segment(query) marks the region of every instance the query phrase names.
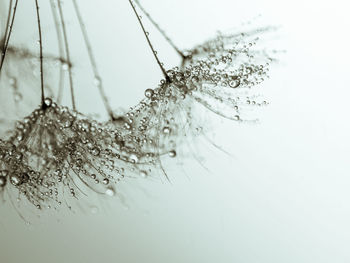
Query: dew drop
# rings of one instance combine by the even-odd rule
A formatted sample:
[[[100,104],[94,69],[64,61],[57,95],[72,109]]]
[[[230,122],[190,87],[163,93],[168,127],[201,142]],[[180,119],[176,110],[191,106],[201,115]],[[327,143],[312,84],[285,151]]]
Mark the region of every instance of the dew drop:
[[[104,183],[102,184],[108,185],[109,183],[109,179],[105,178],[104,178],[102,182]]]
[[[152,97],[154,93],[153,89],[146,89],[144,94],[146,94],[144,95],[148,98],[151,98]]]
[[[141,177],[146,178],[148,175],[147,171],[142,170],[141,172],[140,170],[140,173]]]
[[[240,81],[238,80],[232,80],[229,82],[229,86],[232,88],[236,88],[240,85]]]
[[[20,177],[17,175],[11,175],[10,177],[10,181],[12,185],[17,186],[19,186],[21,183]]]
[[[165,134],[169,134],[171,131],[170,127],[164,127],[163,130],[164,135]]]
[[[50,107],[52,104],[52,99],[50,98],[45,98],[44,102],[46,106]]]
[[[73,122],[70,120],[68,119],[64,121],[63,124],[65,128],[70,128],[72,126]]]
[[[105,193],[106,195],[111,197],[115,195],[115,190],[111,187],[110,187],[106,189]]]
[[[23,98],[22,94],[18,92],[15,92],[14,94],[14,98],[15,102],[20,102]]]
[[[3,170],[1,171],[0,172],[0,177],[7,177],[8,173],[8,171],[7,170]]]
[[[11,86],[15,86],[16,84],[16,79],[12,77],[10,78],[9,79],[9,83]]]
[[[125,122],[124,125],[124,127],[128,130],[132,129],[131,128],[131,125],[129,123]]]
[[[101,78],[97,76],[94,78],[94,85],[96,86],[100,86],[101,84]]]
[[[62,63],[62,68],[63,70],[67,71],[69,67],[68,63],[64,63],[66,62]]]
[[[23,139],[23,133],[22,132],[18,132],[16,139],[19,141],[22,141]]]
[[[172,158],[176,157],[176,151],[174,150],[170,150],[172,151],[169,151],[168,155]]]
[[[130,154],[129,159],[132,163],[137,163],[138,162],[138,158],[136,154]]]
[[[96,147],[92,149],[91,152],[92,155],[97,156],[100,154],[100,150]]]

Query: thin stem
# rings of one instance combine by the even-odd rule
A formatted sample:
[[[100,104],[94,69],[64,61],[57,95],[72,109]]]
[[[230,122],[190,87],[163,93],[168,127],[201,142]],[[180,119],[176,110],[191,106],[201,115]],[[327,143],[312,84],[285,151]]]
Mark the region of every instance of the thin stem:
[[[43,108],[45,104],[44,83],[43,64],[43,53],[42,36],[41,29],[40,14],[39,9],[38,0],[35,0],[36,8],[37,20],[38,28],[39,40],[40,58],[40,70],[41,88],[41,100],[42,106]]]
[[[163,29],[161,28],[160,27],[158,23],[154,21],[154,20],[151,16],[144,8],[140,3],[139,0],[134,0],[135,2],[143,13],[145,14],[150,21],[157,29],[166,40],[174,49],[178,54],[180,56],[184,59],[188,58],[187,57],[174,43],[167,35]]]
[[[73,110],[76,110],[75,101],[74,91],[73,86],[73,80],[71,68],[71,63],[69,49],[67,36],[65,23],[64,22],[64,18],[61,5],[60,0],[57,0],[57,5],[58,7],[61,24],[63,34],[65,50],[66,54],[66,58],[68,62],[68,71],[70,87],[72,104]]]
[[[56,34],[58,45],[59,53],[59,57],[63,58],[64,54],[63,46],[63,42],[61,34],[59,19],[56,10],[57,12],[54,2],[54,0],[50,0],[50,4],[54,22],[55,24]],[[59,85],[57,97],[57,103],[59,103],[60,104],[62,96],[64,84],[63,86],[63,79],[64,75],[63,74],[63,69],[61,64],[59,74]]]
[[[106,110],[112,120],[115,118],[107,97],[104,90],[101,76],[99,74],[97,65],[92,49],[91,45],[83,19],[81,15],[79,7],[76,0],[73,0],[74,10],[75,8],[76,15],[78,19],[81,30],[84,40],[85,44],[88,54],[90,62],[93,72],[96,83],[95,83],[98,88],[101,97],[104,104]]]
[[[13,13],[11,21],[8,32],[8,35],[5,41],[5,44],[2,50],[1,51],[1,58],[2,56],[0,63],[0,74],[1,72],[5,58],[6,54],[10,39],[14,22],[15,18],[15,16],[17,8],[18,0],[16,0],[13,11]]]
[[[150,47],[155,58],[165,78],[167,82],[171,82],[170,78],[167,73],[159,59],[157,55],[157,53],[154,49],[152,44],[151,43],[147,33],[144,27],[140,17],[137,12],[135,7],[131,0],[128,0],[138,20],[144,34],[148,43],[149,47]]]
[[[5,41],[7,38],[9,27],[10,22],[11,18],[11,14],[13,2],[13,0],[10,0],[9,4],[8,13],[6,24],[5,31],[3,38],[1,40],[1,50],[4,50],[5,42]],[[1,56],[2,58],[2,53]]]

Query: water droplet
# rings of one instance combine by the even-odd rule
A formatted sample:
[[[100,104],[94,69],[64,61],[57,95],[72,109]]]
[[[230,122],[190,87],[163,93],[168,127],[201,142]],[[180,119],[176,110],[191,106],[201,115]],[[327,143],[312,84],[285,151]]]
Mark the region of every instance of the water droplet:
[[[97,76],[94,78],[94,85],[96,86],[100,86],[101,84],[101,78]]]
[[[145,91],[145,95],[147,98],[151,98],[152,97],[154,93],[153,89],[146,89]]]
[[[62,69],[66,71],[67,71],[69,67],[68,63],[64,62],[62,64]]]
[[[0,177],[7,177],[8,173],[8,171],[7,170],[3,170],[1,171],[0,172]]]
[[[100,154],[100,150],[96,147],[92,149],[91,152],[92,155],[97,156]]]
[[[138,161],[138,156],[137,155],[132,153],[131,155],[130,153],[129,160],[133,163],[137,163]]]
[[[174,150],[170,150],[172,151],[169,151],[168,155],[172,158],[176,157],[176,151]]]
[[[140,173],[141,177],[146,178],[148,175],[147,171],[142,170],[141,172],[140,170]]]
[[[19,186],[21,183],[20,177],[17,175],[11,175],[10,177],[10,181],[12,185],[17,186]]]
[[[105,193],[106,195],[111,197],[115,195],[115,190],[111,187],[110,187],[106,189]]]
[[[199,82],[199,80],[198,76],[192,76],[191,80],[193,80],[191,81],[195,83]]]
[[[132,129],[131,128],[131,125],[129,123],[125,122],[124,125],[124,127],[128,130]]]
[[[170,127],[164,127],[163,130],[164,135],[165,134],[169,134],[171,131]]]
[[[19,141],[22,141],[23,139],[23,133],[22,132],[18,132],[16,139]]]
[[[45,98],[44,102],[46,106],[50,107],[52,104],[52,99],[50,98]]]
[[[64,121],[63,124],[65,128],[68,128],[72,126],[73,122],[70,120],[68,119]]]
[[[229,86],[232,88],[236,88],[240,85],[240,81],[238,80],[232,80],[229,82]]]
[[[20,102],[23,98],[22,94],[18,92],[14,92],[14,98],[15,102]]]
[[[11,86],[15,86],[16,84],[16,79],[12,77],[9,78],[9,83]]]

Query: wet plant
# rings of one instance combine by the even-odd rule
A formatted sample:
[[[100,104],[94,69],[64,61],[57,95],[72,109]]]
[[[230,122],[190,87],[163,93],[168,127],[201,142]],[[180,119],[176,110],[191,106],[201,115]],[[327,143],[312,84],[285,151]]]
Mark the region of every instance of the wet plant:
[[[137,3],[183,59],[181,67],[166,70],[161,62],[152,44],[148,33],[144,27],[135,5],[129,1],[157,63],[164,77],[157,89],[147,89],[145,93],[146,98],[136,107],[138,115],[133,110],[127,114],[133,116],[137,115],[139,120],[129,122],[134,124],[146,119],[149,120],[148,116],[152,116],[146,109],[157,114],[153,114],[152,125],[146,126],[144,122],[138,126],[147,131],[147,127],[161,131],[170,125],[171,119],[176,120],[176,125],[170,129],[176,134],[182,134],[176,138],[182,138],[202,127],[196,121],[193,110],[195,103],[199,103],[210,111],[224,118],[241,122],[251,120],[244,115],[249,113],[249,108],[267,105],[268,103],[254,94],[250,94],[251,88],[259,84],[267,78],[270,64],[273,60],[267,51],[259,52],[252,50],[257,43],[258,39],[249,41],[251,37],[261,32],[270,31],[270,27],[255,30],[246,34],[219,36],[200,45],[190,50],[183,52],[171,41],[143,8],[137,0]],[[154,141],[163,140],[162,133],[150,132],[155,137]],[[163,150],[164,146],[159,143],[155,148]],[[167,120],[166,124],[161,122]]]
[[[203,122],[199,115],[200,111],[207,111],[229,120],[240,122],[256,121],[249,113],[255,108],[269,104],[250,90],[268,77],[270,63],[275,60],[269,50],[257,48],[259,35],[274,30],[273,26],[260,28],[250,31],[217,36],[191,49],[183,51],[176,46],[137,0],[136,3],[181,57],[182,61],[180,66],[166,69],[160,59],[138,12],[137,7],[132,1],[128,0],[163,77],[157,87],[145,87],[144,98],[124,114],[118,115],[113,112],[113,108],[109,103],[80,9],[76,0],[71,1],[87,53],[96,87],[109,117],[109,121],[100,121],[79,112],[75,92],[76,83],[73,72],[74,65],[72,61],[66,16],[60,0],[50,0],[51,13],[55,27],[59,54],[55,56],[44,52],[43,35],[39,0],[32,0],[35,6],[38,38],[38,55],[29,50],[11,45],[10,41],[18,7],[18,0],[14,1],[10,0],[8,6],[8,17],[1,43],[0,85],[6,97],[13,97],[15,109],[28,103],[31,112],[11,115],[10,119],[16,120],[16,124],[4,132],[0,141],[0,192],[15,191],[38,209],[57,209],[64,205],[71,209],[72,204],[94,193],[111,196],[117,192],[119,183],[126,178],[149,177],[158,174],[164,175],[168,180],[167,168],[163,162],[163,158],[176,158],[190,139],[204,134],[207,120]],[[34,60],[33,69],[37,74],[25,79],[15,69],[20,62],[23,67],[29,67]],[[70,93],[71,107],[63,106],[61,101],[64,91],[66,74]],[[18,88],[23,82],[32,87],[31,97],[22,98]],[[7,102],[3,112],[14,112],[14,106],[7,108]],[[32,106],[38,104],[38,91],[40,91],[40,106]]]

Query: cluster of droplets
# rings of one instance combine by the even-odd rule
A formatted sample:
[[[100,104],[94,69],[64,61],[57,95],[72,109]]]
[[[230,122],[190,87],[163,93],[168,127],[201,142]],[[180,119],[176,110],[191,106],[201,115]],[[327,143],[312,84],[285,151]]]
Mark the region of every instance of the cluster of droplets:
[[[17,84],[17,79],[12,77],[10,78],[9,79],[9,84],[11,91],[12,89],[13,95],[13,99],[15,103],[19,103],[22,99],[23,97],[21,93],[19,92]]]
[[[0,140],[0,192],[15,191],[38,209],[58,209],[64,204],[70,208],[72,203],[86,195],[85,190],[109,196],[115,195],[118,190],[118,183],[125,178],[148,177],[159,171],[167,176],[162,164],[163,158],[176,158],[189,137],[202,133],[204,124],[198,121],[195,111],[196,104],[202,105],[207,110],[227,119],[242,122],[251,120],[247,113],[255,107],[269,104],[256,95],[251,93],[251,88],[263,82],[268,76],[270,63],[275,60],[269,51],[255,48],[258,40],[257,35],[274,29],[267,27],[244,33],[220,35],[184,53],[182,65],[164,72],[166,76],[155,89],[146,88],[143,100],[120,116],[113,116],[112,120],[105,123],[100,123],[80,113],[58,105],[48,97],[41,106],[18,123],[7,140]],[[23,98],[19,89],[19,75],[9,71],[7,81],[13,92],[14,102],[19,103]],[[28,59],[30,63],[38,63],[37,58],[26,51],[12,54],[9,48],[9,55],[15,63],[18,59]],[[62,70],[70,70],[71,64],[61,59],[53,59],[60,65]],[[102,89],[102,82],[96,70],[94,83],[97,88]],[[27,84],[38,87],[36,79],[35,85]]]
[[[6,190],[10,193],[17,189],[18,195],[17,199],[20,200],[21,195],[22,196],[37,208],[41,209],[45,206],[49,206],[55,199],[55,203],[60,202],[56,198],[57,189],[55,181],[51,181],[45,176],[40,176],[42,175],[24,162],[26,152],[24,147],[18,147],[10,142],[0,140],[0,154],[1,158],[0,165],[0,192],[2,193]]]
[[[172,118],[177,118],[176,114],[182,110],[189,113],[185,116],[186,122],[191,121],[191,111],[193,107],[193,100],[199,103],[207,109],[227,119],[239,121],[252,121],[248,115],[250,109],[254,107],[267,105],[268,103],[257,95],[251,92],[251,88],[258,85],[265,80],[268,76],[271,59],[267,52],[258,54],[251,49],[257,42],[247,42],[241,34],[233,45],[225,44],[224,36],[219,36],[214,40],[209,41],[193,49],[181,68],[177,67],[167,71],[169,77],[169,81],[162,81],[160,86],[156,91],[150,90],[146,90],[145,94],[147,98],[153,98],[154,94],[161,95],[162,105],[167,105],[174,108],[170,110]]]
[[[172,158],[176,157],[176,149],[188,132],[188,122],[191,118],[191,104],[186,102],[185,94],[179,89],[173,89],[171,84],[166,81],[162,80],[156,89],[145,89],[145,98],[135,106],[131,108],[124,116],[119,118],[121,122],[111,122],[111,126],[122,131],[122,137],[126,138],[126,143],[134,146],[137,145],[139,153],[151,155],[154,158],[155,164],[160,163],[160,158],[167,156]]]
[[[132,130],[125,127],[121,129],[97,122],[65,107],[61,107],[47,98],[44,106],[35,110],[21,122],[18,122],[12,136],[5,142],[1,141],[1,175],[0,185],[3,190],[8,185],[15,188],[31,203],[39,209],[46,208],[57,208],[63,203],[68,203],[67,199],[78,199],[86,193],[83,189],[92,190],[97,193],[112,196],[116,190],[118,182],[125,178],[145,177],[153,169],[158,160],[157,153],[147,150],[140,138],[126,132]]]
[[[265,26],[267,27],[256,28],[242,32],[236,32],[224,34],[220,32],[216,37],[208,40],[201,44],[196,46],[189,50],[186,50],[186,57],[184,64],[190,63],[203,59],[215,60],[217,58],[221,57],[221,59],[230,66],[235,65],[229,62],[234,62],[237,67],[237,60],[241,58],[254,60],[256,62],[260,60],[263,61],[267,60],[272,61],[276,60],[273,55],[282,51],[279,50],[262,48],[256,44],[260,41],[262,37],[274,32],[278,28],[271,26]]]
[[[247,64],[243,65],[238,69],[233,71],[221,69],[217,69],[213,66],[213,62],[202,60],[188,66],[183,70],[175,69],[167,71],[172,81],[170,87],[180,90],[181,94],[181,98],[188,97],[198,102],[209,110],[225,118],[233,120],[243,120],[249,118],[243,115],[248,112],[247,109],[253,106],[262,106],[267,104],[266,100],[261,100],[258,95],[251,94],[250,88],[262,82],[267,76],[269,64],[261,65]]]
[[[184,143],[186,136],[202,133],[204,124],[198,121],[194,112],[195,103],[201,105],[206,109],[222,117],[239,122],[257,121],[248,114],[255,107],[265,106],[269,103],[252,92],[251,88],[258,85],[268,77],[270,63],[274,60],[268,51],[254,48],[258,40],[254,35],[274,29],[267,26],[245,34],[221,35],[198,46],[191,50],[186,52],[187,55],[181,67],[176,67],[166,72],[168,77],[160,82],[159,86],[154,89],[145,89],[145,98],[127,112],[109,125],[120,132],[119,136],[125,139],[123,143],[137,147],[136,152],[144,154],[151,154],[154,164],[161,163],[161,156],[176,157],[178,151]]]
[[[202,133],[204,124],[199,122],[196,117],[194,111],[195,104],[203,105],[208,110],[222,117],[232,120],[241,122],[256,121],[248,113],[256,107],[264,106],[269,103],[255,94],[251,94],[251,88],[263,82],[268,77],[270,62],[274,61],[267,51],[261,52],[254,48],[257,39],[250,41],[251,37],[261,32],[271,30],[271,28],[261,28],[246,34],[237,34],[229,36],[220,35],[216,38],[196,47],[188,52],[182,67],[176,67],[166,72],[168,77],[160,82],[159,86],[154,89],[145,89],[145,98],[135,106],[130,108],[128,112],[109,124],[121,133],[120,136],[125,139],[123,143],[139,147],[135,151],[144,154],[151,154],[154,162],[159,164],[161,156],[177,157],[177,151],[183,145],[185,138],[190,135]]]

